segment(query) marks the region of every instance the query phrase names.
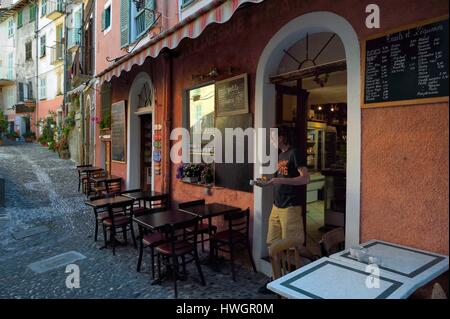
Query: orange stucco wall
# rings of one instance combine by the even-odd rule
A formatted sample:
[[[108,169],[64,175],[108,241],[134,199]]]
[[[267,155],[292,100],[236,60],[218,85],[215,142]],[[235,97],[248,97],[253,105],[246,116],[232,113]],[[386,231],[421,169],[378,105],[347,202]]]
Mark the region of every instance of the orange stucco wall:
[[[375,238],[448,254],[448,103],[435,105],[404,106],[362,110],[362,147],[361,160],[362,164],[361,189],[361,241]],[[279,0],[268,0],[262,3],[239,10],[226,24],[209,26],[198,39],[184,41],[178,46],[173,62],[172,96],[173,100],[172,127],[181,127],[184,90],[203,83],[193,80],[193,75],[205,74],[215,67],[222,71],[232,67],[236,74],[249,73],[249,102],[251,113],[254,109],[256,68],[261,53],[272,36],[289,21],[305,13],[317,11],[331,11],[347,19],[353,27],[361,41],[367,36],[424,19],[440,16],[448,12],[448,1],[441,0],[421,1],[398,0],[394,1],[381,0],[377,1],[382,13],[381,30],[367,29],[365,25],[365,7],[374,1],[358,1],[354,0],[338,1],[321,0],[313,1]],[[212,195],[205,195],[203,187],[184,184],[175,179],[176,169],[174,164],[171,169],[171,194],[174,202],[200,198],[244,207],[253,207],[253,194],[218,188],[212,189]],[[157,123],[165,124],[166,120],[161,117],[163,106],[163,78],[162,57],[155,60],[149,60],[141,67],[134,67],[132,71],[113,81],[113,101],[128,99],[127,92],[135,75],[142,70],[149,72],[156,88],[157,99],[156,112]],[[162,184],[158,176],[156,190]],[[163,136],[167,144],[169,137]]]
[[[447,254],[449,249],[448,236],[449,215],[448,204],[449,173],[448,136],[449,132],[448,103],[431,105],[413,106],[384,109],[363,110],[362,188],[361,205],[361,227],[362,241],[381,237],[388,241],[401,243]]]
[[[50,100],[42,100],[37,103],[37,118],[38,120],[42,118],[43,119],[51,112],[56,112],[59,107],[63,104],[63,96],[59,96],[55,98]]]

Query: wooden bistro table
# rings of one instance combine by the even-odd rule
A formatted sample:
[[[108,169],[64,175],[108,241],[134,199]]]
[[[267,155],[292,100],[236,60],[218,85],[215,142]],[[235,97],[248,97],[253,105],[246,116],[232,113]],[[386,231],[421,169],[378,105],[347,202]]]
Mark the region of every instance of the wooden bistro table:
[[[370,266],[368,262],[359,261],[351,257],[350,250],[345,250],[326,258],[322,258],[282,277],[268,284],[267,288],[286,298],[299,299],[388,299],[406,299],[416,290],[440,275],[449,269],[449,257],[408,247],[377,240],[373,240],[360,245],[368,250],[368,256],[374,257],[378,263]]]
[[[103,183],[112,182],[121,182],[122,180],[122,178],[118,176],[108,174],[106,175],[95,177],[90,177],[90,180],[96,184],[97,186]]]
[[[208,220],[209,232],[209,238],[211,238],[212,232],[211,234],[212,228],[212,218],[230,213],[237,212],[241,210],[241,208],[236,207],[218,203],[210,203],[206,204],[203,204],[190,206],[179,210],[199,217],[199,218]],[[214,262],[214,257],[212,249],[209,249],[209,258],[208,263],[214,266],[218,266]]]
[[[94,166],[90,166],[92,167],[81,167],[77,168],[78,170],[81,174],[85,174],[86,177],[88,182],[88,188],[89,186],[89,181],[91,178],[92,174],[103,171],[103,168]],[[90,191],[89,189],[86,191]]]
[[[129,202],[131,199],[129,197],[121,196],[112,196],[114,197],[110,197],[94,200],[85,201],[85,204],[97,210],[100,209],[108,207],[111,205],[116,204],[124,203],[125,202]],[[112,239],[115,240],[118,244],[122,245],[123,243],[118,240],[116,238]],[[105,249],[106,247],[107,246],[103,246],[99,249]]]
[[[144,229],[152,231],[159,231],[171,225],[174,225],[192,220],[198,217],[191,214],[183,212],[176,210],[168,210],[165,211],[133,217],[134,222],[138,225],[139,229],[139,233],[142,234]],[[152,285],[160,284],[163,278],[167,276],[167,274],[163,274],[161,278],[158,278],[152,282]]]

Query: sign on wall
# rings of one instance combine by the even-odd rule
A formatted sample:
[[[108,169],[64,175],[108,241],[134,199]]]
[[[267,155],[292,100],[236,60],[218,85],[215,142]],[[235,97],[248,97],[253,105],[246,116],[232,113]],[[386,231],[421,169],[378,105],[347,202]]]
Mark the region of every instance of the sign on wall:
[[[248,101],[248,78],[247,74],[243,74],[238,76],[221,81],[215,83],[215,94],[216,112],[216,116],[228,116],[232,115],[245,114],[249,112]]]
[[[111,109],[111,153],[112,161],[119,162],[126,162],[126,114],[125,116],[126,108],[126,101],[121,101],[116,103],[112,104]]]
[[[368,38],[363,44],[364,67],[363,108],[431,103],[448,102],[449,90],[449,51],[448,16],[445,16],[394,30]]]

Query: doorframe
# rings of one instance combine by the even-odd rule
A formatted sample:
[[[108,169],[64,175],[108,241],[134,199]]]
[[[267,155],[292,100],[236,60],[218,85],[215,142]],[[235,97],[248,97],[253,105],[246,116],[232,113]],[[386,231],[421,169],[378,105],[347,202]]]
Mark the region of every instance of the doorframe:
[[[154,87],[150,75],[146,72],[142,70],[135,78],[129,90],[129,95],[127,117],[127,174],[126,185],[128,189],[141,188],[141,179],[140,174],[142,174],[141,159],[141,117],[136,113],[138,109],[138,94],[140,94],[142,87],[146,82],[149,86],[150,90],[154,92]],[[154,115],[155,96],[153,93],[152,110],[152,131],[154,127],[155,116]],[[151,189],[154,190],[154,167],[152,164],[152,184]]]
[[[361,77],[360,46],[357,34],[351,24],[344,18],[334,13],[325,11],[319,11],[306,14],[293,19],[280,29],[270,40],[261,54],[257,68],[255,86],[255,128],[270,128],[274,126],[276,113],[274,106],[276,94],[275,85],[270,83],[269,77],[277,73],[277,69],[284,55],[283,49],[289,48],[297,42],[306,37],[306,33],[335,32],[343,44],[345,49],[347,68],[347,102],[348,108],[347,121],[348,125],[347,130],[347,167],[352,169],[347,169],[346,220],[346,247],[359,244],[360,236],[360,198],[361,166],[361,111],[360,107]],[[266,238],[268,222],[273,196],[270,190],[255,187],[254,192],[253,245],[253,253],[259,270],[264,273],[271,274],[270,264],[260,258],[267,256]],[[263,157],[257,155],[265,149],[266,140],[262,135],[257,137],[257,151],[255,155],[255,166],[254,171],[255,177],[260,176],[263,168],[262,163],[257,159]]]

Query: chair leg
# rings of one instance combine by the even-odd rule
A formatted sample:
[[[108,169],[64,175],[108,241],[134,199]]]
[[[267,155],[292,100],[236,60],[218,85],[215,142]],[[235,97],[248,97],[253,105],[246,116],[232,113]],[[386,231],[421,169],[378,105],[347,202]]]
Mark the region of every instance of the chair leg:
[[[205,252],[204,241],[204,233],[201,233],[201,242],[202,252],[204,253]]]
[[[236,281],[235,267],[234,262],[234,256],[233,247],[230,247],[230,260],[231,264],[232,276],[233,281]]]
[[[137,272],[140,272],[141,268],[142,259],[143,255],[143,242],[141,238],[140,241],[139,254],[137,268]]]
[[[103,230],[104,240],[105,248],[109,247],[108,246],[107,231],[105,226],[103,223],[102,227],[103,225]]]
[[[158,274],[158,280],[161,280],[161,264],[160,255],[158,252],[157,256],[157,260]]]
[[[80,192],[81,184],[81,179],[79,176],[78,188],[78,192]]]
[[[133,243],[134,247],[137,248],[136,236],[135,235],[133,225],[131,222],[130,226],[130,230]]]
[[[152,279],[155,279],[155,273],[154,258],[154,249],[153,247],[149,247],[151,248],[151,263],[152,275]]]
[[[98,221],[99,223],[97,216],[96,217],[95,232],[94,237],[94,241],[97,241],[98,235]]]
[[[250,247],[250,244],[248,240],[247,241],[247,248],[249,256],[253,269],[256,274],[257,271],[256,266],[254,262],[254,261]]]
[[[178,258],[177,256],[173,256],[173,262],[174,262],[172,271],[173,271],[174,290],[175,295],[175,299],[179,298],[178,297],[177,285],[178,267]]]
[[[201,280],[202,285],[204,286],[206,284],[205,281],[203,273],[201,267],[199,259],[197,252],[194,253],[194,258],[197,269]]]
[[[125,244],[128,244],[127,231],[126,226],[122,226],[122,232]]]
[[[112,243],[113,255],[115,256],[116,237],[116,233],[115,228],[114,226],[110,228],[110,239]]]

